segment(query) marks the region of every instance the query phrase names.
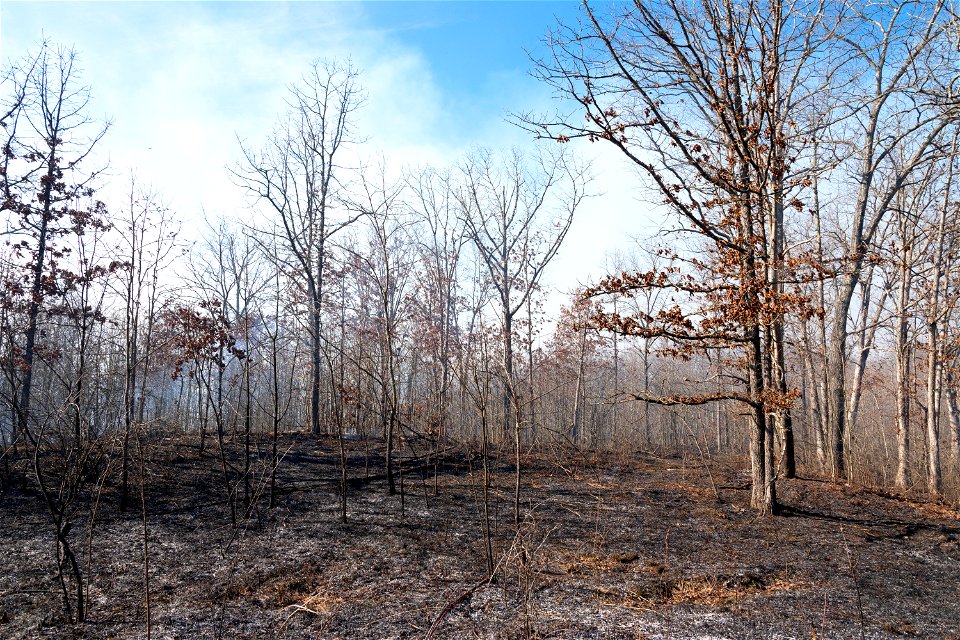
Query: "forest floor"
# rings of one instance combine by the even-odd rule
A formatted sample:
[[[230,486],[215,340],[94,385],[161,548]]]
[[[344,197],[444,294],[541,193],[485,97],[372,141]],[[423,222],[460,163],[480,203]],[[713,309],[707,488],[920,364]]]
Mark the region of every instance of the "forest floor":
[[[360,443],[351,443],[347,522],[340,522],[338,453],[333,441],[285,435],[276,508],[268,509],[265,496],[237,527],[231,524],[217,455],[198,456],[195,442],[172,438],[150,444],[146,488],[152,638],[632,638],[960,638],[960,513],[941,505],[914,502],[894,495],[803,478],[778,483],[785,515],[759,519],[749,508],[748,476],[732,462],[665,459],[643,454],[597,459],[573,455],[525,458],[522,525],[513,526],[512,468],[503,464],[494,470],[491,508],[494,578],[486,580],[480,459],[460,452],[448,458],[437,477],[406,471],[403,497],[388,495],[379,457],[366,461]],[[37,496],[15,489],[0,497],[0,638],[147,638],[140,503],[123,515],[117,514],[115,488],[102,491],[90,544],[83,541],[90,521],[77,515],[73,535],[85,568],[89,598],[88,622],[68,625],[56,573],[53,530]]]

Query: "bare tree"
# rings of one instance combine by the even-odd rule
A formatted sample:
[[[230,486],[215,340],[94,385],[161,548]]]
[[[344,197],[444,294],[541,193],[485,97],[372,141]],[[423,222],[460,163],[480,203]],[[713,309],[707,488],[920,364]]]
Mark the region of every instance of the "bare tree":
[[[461,165],[461,182],[457,196],[468,235],[496,293],[496,310],[500,319],[503,379],[502,406],[502,437],[509,437],[513,421],[516,459],[515,519],[519,524],[521,424],[514,369],[514,320],[534,291],[547,266],[556,255],[569,229],[576,211],[586,194],[587,175],[585,170],[561,154],[545,155],[527,159],[517,152],[501,159],[488,150],[479,150]]]
[[[14,399],[16,418],[14,430],[29,433],[31,405],[39,324],[45,300],[54,291],[58,276],[55,262],[61,254],[57,244],[59,237],[73,233],[75,228],[104,226],[106,210],[102,203],[91,200],[93,183],[99,172],[80,173],[81,166],[106,132],[108,125],[98,125],[86,115],[90,97],[89,89],[79,84],[75,51],[43,42],[38,52],[10,69],[8,79],[15,87],[14,97],[5,108],[4,127],[8,136],[4,150],[2,185],[4,197],[2,209],[8,216],[8,232],[15,237],[17,264],[22,273],[6,286],[7,294],[20,300],[25,318],[22,339],[14,355],[19,373],[18,392]],[[87,208],[77,208],[78,202],[90,202]]]
[[[897,195],[933,157],[945,130],[958,116],[950,59],[950,15],[945,1],[888,0],[882,13],[872,8],[848,11],[844,36],[835,40],[840,58],[849,60],[845,82],[846,99],[830,107],[839,110],[830,129],[836,131],[847,154],[837,149],[838,165],[849,171],[852,198],[843,204],[851,216],[843,221],[847,237],[838,261],[836,296],[829,314],[825,379],[827,383],[825,408],[831,449],[830,459],[834,479],[846,477],[847,385],[846,371],[850,308],[873,242]]]
[[[208,239],[191,257],[191,290],[185,293],[194,297],[198,308],[206,311],[220,323],[235,343],[220,342],[216,360],[216,376],[207,399],[214,413],[218,448],[231,508],[234,512],[242,497],[242,512],[247,515],[251,506],[251,441],[253,425],[253,364],[259,364],[261,347],[256,325],[260,315],[258,306],[264,291],[271,283],[272,276],[261,259],[262,255],[251,238],[230,227],[224,220],[215,226],[210,224]],[[241,421],[243,437],[243,462],[239,468],[227,460],[224,436],[229,424],[231,433],[236,434]]]
[[[945,171],[942,163],[936,164],[942,179],[924,186],[933,187],[929,240],[925,251],[928,265],[923,274],[925,297],[922,310],[923,322],[927,338],[926,427],[928,494],[932,499],[940,499],[943,488],[940,441],[945,359],[945,322],[956,302],[955,280],[952,276],[956,263],[955,250],[957,234],[955,190],[955,177],[958,134],[956,128],[945,161]]]
[[[297,86],[290,88],[289,109],[260,153],[244,148],[244,164],[234,174],[243,186],[279,218],[279,230],[264,229],[262,233],[276,233],[285,253],[281,259],[290,272],[298,274],[306,294],[308,308],[311,362],[310,404],[309,413],[311,428],[316,434],[320,432],[321,379],[323,342],[321,333],[324,278],[330,238],[357,220],[363,213],[344,211],[343,198],[350,171],[344,163],[346,150],[355,140],[353,116],[364,100],[357,83],[358,73],[350,62],[317,61]]]
[[[155,323],[163,290],[160,281],[161,270],[170,265],[176,248],[177,229],[169,212],[156,193],[137,184],[136,178],[131,175],[128,198],[127,209],[117,227],[120,232],[120,252],[126,265],[119,293],[124,305],[123,330],[124,370],[123,413],[121,459],[121,486],[120,511],[126,510],[129,497],[129,454],[130,438],[136,425],[143,424],[146,401],[146,384],[154,351],[154,335]]]
[[[360,267],[360,275],[364,278],[374,297],[374,331],[379,341],[381,361],[377,371],[381,387],[383,432],[386,449],[386,470],[389,494],[396,493],[394,450],[397,437],[402,435],[400,428],[402,423],[401,406],[403,398],[401,357],[402,345],[401,326],[410,314],[409,289],[413,279],[413,265],[414,247],[409,234],[410,222],[400,216],[399,200],[403,185],[388,183],[385,167],[375,172],[380,178],[377,183],[363,179],[363,200],[357,203],[357,209],[368,214],[367,238],[361,251],[351,251]]]
[[[667,288],[702,297],[700,311],[662,309],[645,317],[659,328],[637,328],[639,337],[662,337],[690,348],[736,349],[748,364],[741,372],[746,394],[702,393],[685,400],[740,398],[752,407],[753,506],[767,512],[775,508],[773,485],[776,474],[773,443],[775,426],[782,441],[781,457],[787,476],[794,470],[789,398],[795,394],[786,381],[784,325],[787,313],[801,313],[806,301],[793,290],[810,260],[804,255],[787,256],[785,232],[788,212],[804,208],[801,197],[809,184],[809,171],[799,160],[808,131],[798,131],[799,115],[811,105],[831,71],[814,67],[833,34],[831,23],[820,14],[817,3],[787,5],[777,2],[727,0],[720,2],[675,1],[587,7],[583,24],[562,29],[550,37],[551,56],[538,62],[538,76],[577,108],[570,114],[519,117],[520,123],[541,135],[564,143],[576,138],[608,142],[633,162],[678,218],[681,232],[689,234],[690,245],[668,249],[668,270],[621,278],[614,275],[593,292],[612,296],[652,288]],[[622,325],[618,313],[603,323],[610,328]],[[679,263],[685,262],[693,271],[679,277]],[[722,272],[725,282],[712,281]],[[735,320],[740,329],[725,324]]]
[[[418,244],[419,264],[414,305],[418,323],[418,339],[430,355],[435,412],[430,421],[430,434],[435,438],[434,451],[434,491],[438,490],[439,452],[448,435],[449,426],[454,353],[458,347],[457,340],[461,259],[464,245],[468,242],[463,221],[458,215],[453,174],[448,171],[443,172],[428,168],[407,177],[407,185],[412,194],[410,205],[416,221],[429,231],[421,236]]]
[[[32,448],[33,475],[54,532],[57,573],[68,620],[81,622],[87,616],[87,601],[82,565],[71,540],[73,519],[88,482],[98,477],[102,450],[87,436],[88,400],[86,385],[91,379],[91,358],[95,335],[104,321],[104,283],[121,265],[118,261],[106,262],[102,246],[105,232],[109,229],[105,204],[93,198],[98,170],[84,172],[84,162],[108,129],[87,116],[91,92],[79,82],[76,52],[44,42],[38,51],[6,70],[5,85],[13,90],[2,106],[4,141],[0,190],[10,250],[0,293],[5,311],[5,370],[8,374],[12,442],[24,436]],[[62,357],[58,340],[65,338],[72,345],[67,357]],[[43,381],[45,404],[37,402],[36,381]]]

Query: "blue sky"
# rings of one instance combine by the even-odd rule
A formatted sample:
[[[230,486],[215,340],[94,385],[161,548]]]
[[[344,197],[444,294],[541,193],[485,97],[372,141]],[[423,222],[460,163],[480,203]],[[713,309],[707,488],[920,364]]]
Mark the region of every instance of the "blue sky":
[[[92,115],[112,118],[113,128],[100,147],[114,174],[104,192],[120,188],[131,169],[162,193],[182,219],[193,220],[201,211],[239,217],[252,215],[241,191],[231,183],[227,169],[239,160],[239,139],[256,149],[283,109],[285,92],[315,58],[350,58],[359,68],[368,100],[358,119],[359,132],[393,165],[454,162],[474,145],[503,148],[533,144],[528,135],[503,120],[508,112],[553,109],[550,92],[531,77],[528,51],[536,56],[546,33],[560,21],[575,22],[580,12],[579,2],[300,2],[288,3],[176,2],[43,3],[0,1],[0,56],[5,61],[19,57],[43,38],[77,47],[85,81],[93,89]],[[593,147],[580,150],[595,157],[596,192],[605,194],[592,200],[577,222],[549,280],[562,290],[601,274],[606,253],[630,246],[629,235],[650,233],[645,204],[637,201],[636,179],[622,161]]]

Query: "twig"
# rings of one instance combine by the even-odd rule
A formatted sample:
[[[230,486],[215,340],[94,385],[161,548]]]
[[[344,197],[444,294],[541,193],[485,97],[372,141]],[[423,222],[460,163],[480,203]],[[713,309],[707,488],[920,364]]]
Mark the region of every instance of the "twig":
[[[840,525],[840,533],[844,543],[846,552],[848,559],[848,564],[854,586],[857,602],[857,606],[860,629],[859,634],[861,640],[864,638],[864,618],[861,589],[859,582],[859,575],[857,569],[857,562],[854,560],[849,541],[846,536],[844,530],[843,525]]]
[[[423,640],[430,640],[433,636],[446,616],[454,610],[458,606],[464,602],[476,592],[482,588],[490,585],[490,578],[485,578],[475,584],[456,598],[448,602],[444,608],[431,626]]]
[[[143,577],[146,631],[146,639],[151,640],[152,632],[150,579],[149,572],[149,534],[146,503],[145,498],[146,473],[144,455],[144,450],[142,442],[142,425],[136,434],[136,443],[140,461],[140,497],[142,517],[143,572]]]

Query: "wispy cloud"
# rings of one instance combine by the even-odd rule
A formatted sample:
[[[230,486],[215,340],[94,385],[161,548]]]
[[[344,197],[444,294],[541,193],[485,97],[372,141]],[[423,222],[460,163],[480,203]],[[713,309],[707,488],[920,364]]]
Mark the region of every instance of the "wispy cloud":
[[[103,192],[118,201],[131,168],[165,195],[171,205],[187,222],[204,210],[230,216],[245,209],[247,201],[225,170],[240,160],[239,139],[257,149],[285,107],[286,90],[316,58],[351,58],[360,71],[368,103],[358,115],[358,130],[372,151],[384,154],[392,165],[453,162],[472,146],[503,147],[529,143],[529,136],[503,121],[507,111],[550,109],[549,95],[516,62],[486,69],[474,63],[470,77],[456,77],[457,87],[451,87],[449,61],[439,60],[444,48],[418,46],[418,37],[435,31],[449,19],[449,13],[434,20],[418,17],[391,23],[373,20],[366,5],[347,3],[92,3],[36,4],[3,3],[0,30],[3,59],[17,57],[44,37],[79,49],[85,80],[93,89],[92,113],[113,117],[114,127],[100,149],[116,177]],[[598,155],[596,188],[606,195],[587,204],[550,278],[561,290],[601,271],[604,253],[630,244],[630,235],[643,231],[631,173],[616,159]],[[535,44],[517,42],[517,49]]]

